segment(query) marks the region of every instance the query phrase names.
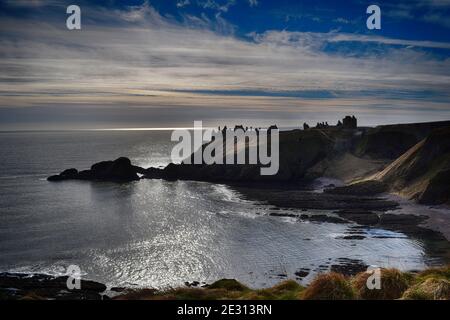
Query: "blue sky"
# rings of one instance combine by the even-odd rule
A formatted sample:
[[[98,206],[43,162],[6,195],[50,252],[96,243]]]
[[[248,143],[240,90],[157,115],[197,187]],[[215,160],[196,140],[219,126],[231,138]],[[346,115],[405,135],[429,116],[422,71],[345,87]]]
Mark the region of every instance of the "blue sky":
[[[363,124],[372,124],[450,119],[450,0],[369,1],[209,0],[90,1],[28,0],[0,0],[0,130],[111,127],[139,127],[190,126],[194,120],[202,120],[209,125],[243,123],[251,125],[267,125],[271,123],[287,126],[299,125],[305,121],[333,121],[346,114],[356,114]],[[82,30],[70,31],[65,28],[66,8],[70,4],[80,5],[82,14]],[[366,8],[373,3],[381,6],[382,30],[366,29]]]

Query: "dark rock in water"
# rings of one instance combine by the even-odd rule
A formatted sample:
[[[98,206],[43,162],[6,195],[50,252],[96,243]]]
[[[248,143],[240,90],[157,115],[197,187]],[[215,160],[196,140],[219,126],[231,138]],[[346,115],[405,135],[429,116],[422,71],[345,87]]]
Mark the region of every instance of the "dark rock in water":
[[[378,214],[368,211],[360,210],[344,209],[346,210],[342,210],[335,212],[339,215],[338,216],[363,225],[374,225],[378,224],[379,220]]]
[[[112,161],[106,161],[95,164],[91,167],[91,175],[97,180],[110,180],[127,181],[138,180],[139,178],[137,174],[135,166],[132,165],[130,159],[122,157]]]
[[[362,240],[366,238],[365,236],[359,235],[346,235],[348,236],[344,236],[339,239],[352,240]]]
[[[81,180],[87,180],[91,179],[92,175],[91,174],[91,170],[82,170],[84,171],[80,171],[77,178]]]
[[[78,170],[74,168],[69,169],[65,170],[60,174],[63,176],[74,176],[78,174]]]
[[[366,271],[368,266],[362,261],[361,260],[345,258],[341,258],[337,259],[336,264],[331,265],[331,271],[343,274],[347,276],[352,276],[358,274],[358,273]]]
[[[322,264],[318,266],[315,270],[317,272],[324,272],[328,271],[329,267],[327,264]]]
[[[250,187],[235,185],[232,187],[237,190],[245,199],[250,200],[266,201],[268,204],[277,206],[282,208],[306,210],[310,209],[329,210],[357,209],[364,211],[384,211],[396,209],[398,207],[398,203],[394,201],[367,196],[358,196],[311,192],[295,189],[279,189],[275,187],[270,189],[266,188]]]
[[[310,269],[306,268],[303,268],[299,270],[294,273],[298,278],[302,278],[306,277],[310,273]]]
[[[58,181],[72,179],[76,179],[76,178],[78,174],[78,170],[74,168],[70,169],[67,169],[62,172],[58,175],[55,175],[48,177],[47,181]]]
[[[407,214],[392,214],[386,213],[382,215],[381,214],[379,224],[382,226],[394,226],[413,225],[415,226],[419,224],[428,219],[428,217],[427,216],[423,216]]]
[[[346,223],[346,221],[337,217],[330,216],[321,214],[314,214],[310,215],[302,214],[300,217],[301,219],[315,222],[319,222],[336,223]]]
[[[272,216],[283,217],[298,217],[298,215],[297,214],[289,213],[284,213],[272,212],[268,215]]]
[[[21,299],[46,299],[69,300],[99,300],[104,298],[102,294],[106,289],[106,285],[93,281],[85,280],[81,280],[81,288],[70,290],[67,287],[67,276],[58,277],[54,277],[47,275],[39,275],[0,273],[0,294],[3,298],[12,300]]]
[[[195,281],[191,282],[184,282],[185,286],[190,287],[196,287],[200,285],[200,282],[198,281]]]
[[[378,194],[383,193],[388,191],[387,185],[382,182],[373,180],[368,180],[370,181],[365,181],[345,186],[332,188],[333,189],[325,189],[324,192],[332,194],[351,195],[369,196]]]
[[[146,170],[137,166],[132,165],[130,159],[123,157],[121,157],[113,161],[103,161],[92,165],[90,170],[84,170],[79,172],[75,169],[69,169],[65,170],[58,175],[48,177],[48,181],[78,180],[87,180],[110,181],[117,181],[122,182],[138,180],[140,179],[138,173],[142,174],[146,172]]]

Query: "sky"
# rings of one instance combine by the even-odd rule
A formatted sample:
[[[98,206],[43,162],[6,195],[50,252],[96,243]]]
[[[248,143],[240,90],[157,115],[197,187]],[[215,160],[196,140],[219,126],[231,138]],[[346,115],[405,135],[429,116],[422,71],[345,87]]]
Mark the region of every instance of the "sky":
[[[241,124],[263,126],[275,123],[282,127],[295,127],[307,122],[327,121],[332,124],[347,114],[354,114],[362,125],[450,120],[450,0],[345,1],[259,0],[142,0],[128,1],[0,0],[0,130],[37,130],[158,127],[191,127],[194,120],[203,122],[205,126]],[[81,30],[67,30],[66,25],[66,7],[76,3],[81,9]],[[377,4],[381,10],[381,30],[369,30],[366,25],[368,5]]]

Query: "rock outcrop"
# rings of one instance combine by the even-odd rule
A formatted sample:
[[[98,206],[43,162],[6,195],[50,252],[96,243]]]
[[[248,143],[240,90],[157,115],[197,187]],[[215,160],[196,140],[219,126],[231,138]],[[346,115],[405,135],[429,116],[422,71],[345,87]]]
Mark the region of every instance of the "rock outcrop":
[[[0,273],[0,299],[15,300],[44,300],[48,299],[57,300],[99,300],[109,298],[103,294],[107,288],[104,284],[88,280],[80,279],[80,289],[75,289],[71,290],[67,288],[67,284],[68,276],[53,277],[48,275],[38,274],[32,275],[28,274],[8,273]]]
[[[50,181],[77,180],[87,180],[110,181],[115,181],[122,182],[138,180],[140,179],[137,173],[144,174],[146,169],[132,165],[130,159],[123,157],[121,157],[113,161],[103,161],[92,165],[90,170],[79,171],[73,168],[65,170],[59,174],[48,177],[47,180]]]

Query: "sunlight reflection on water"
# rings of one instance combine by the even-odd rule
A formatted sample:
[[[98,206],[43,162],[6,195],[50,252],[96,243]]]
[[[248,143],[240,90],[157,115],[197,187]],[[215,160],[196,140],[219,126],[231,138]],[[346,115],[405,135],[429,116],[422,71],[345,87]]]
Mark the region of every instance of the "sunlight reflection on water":
[[[312,273],[302,281],[307,283],[315,273],[327,268],[339,258],[357,259],[369,264],[407,269],[422,269],[428,263],[423,243],[409,238],[399,233],[376,229],[365,230],[365,240],[347,240],[340,237],[348,232],[353,224],[314,223],[293,218],[270,217],[271,206],[244,200],[239,194],[224,185],[196,182],[145,180],[124,184],[71,181],[56,184],[47,182],[43,177],[69,167],[86,168],[96,161],[111,159],[124,154],[129,155],[135,164],[146,166],[167,163],[170,147],[166,133],[156,132],[112,133],[96,132],[65,135],[8,135],[8,143],[0,140],[1,148],[6,151],[1,155],[0,181],[0,267],[1,271],[46,272],[59,275],[70,263],[79,265],[88,278],[104,282],[114,286],[143,286],[162,287],[182,285],[186,281],[200,281],[211,282],[221,278],[235,278],[254,287],[267,286],[280,281],[280,273],[295,279],[294,273],[301,268],[310,268]],[[74,144],[79,152],[74,153]]]

